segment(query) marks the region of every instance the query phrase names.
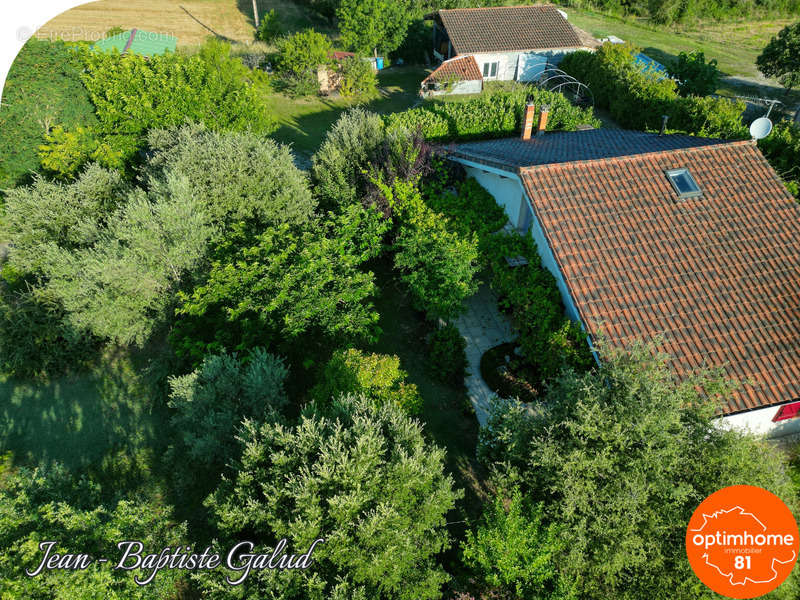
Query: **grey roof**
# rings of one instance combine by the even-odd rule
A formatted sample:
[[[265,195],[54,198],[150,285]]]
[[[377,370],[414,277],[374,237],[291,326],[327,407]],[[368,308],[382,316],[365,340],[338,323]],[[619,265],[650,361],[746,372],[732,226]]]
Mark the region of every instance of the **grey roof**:
[[[724,140],[683,135],[661,135],[637,131],[601,129],[570,132],[552,132],[524,141],[519,138],[511,138],[463,143],[447,148],[451,156],[470,160],[514,172],[523,167],[579,161],[604,159],[723,144]]]
[[[438,14],[457,54],[564,48],[579,48],[585,46],[576,30],[560,13],[553,5],[475,8],[440,10]]]

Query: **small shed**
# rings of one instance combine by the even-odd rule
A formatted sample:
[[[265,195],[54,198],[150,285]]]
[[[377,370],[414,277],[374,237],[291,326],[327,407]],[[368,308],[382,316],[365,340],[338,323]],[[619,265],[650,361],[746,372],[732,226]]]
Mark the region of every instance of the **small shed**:
[[[446,60],[422,81],[420,94],[424,97],[446,94],[458,94],[481,93],[483,85],[483,77],[474,56],[470,55]]]
[[[164,54],[169,51],[174,52],[177,44],[177,38],[166,34],[150,32],[135,28],[97,42],[91,48],[96,51],[110,52],[116,50],[123,54],[128,52],[148,57]]]

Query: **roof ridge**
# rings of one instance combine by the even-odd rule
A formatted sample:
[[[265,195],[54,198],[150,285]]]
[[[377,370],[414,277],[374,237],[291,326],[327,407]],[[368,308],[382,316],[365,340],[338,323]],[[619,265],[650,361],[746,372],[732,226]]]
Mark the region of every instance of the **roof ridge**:
[[[542,168],[573,164],[577,163],[588,165],[616,160],[634,160],[643,157],[652,157],[655,155],[660,155],[681,152],[689,152],[706,150],[741,145],[746,145],[757,146],[755,140],[726,140],[720,139],[718,143],[703,145],[691,146],[683,148],[675,148],[640,152],[635,154],[628,154],[617,156],[604,157],[585,159],[576,159],[538,164],[525,166],[517,166],[515,172],[519,174],[530,171],[538,170]],[[686,135],[683,137],[698,137]],[[713,138],[699,138],[702,139],[715,139]]]
[[[506,9],[520,9],[543,8],[551,7],[552,8],[557,9],[556,5],[552,3],[544,3],[542,4],[506,6],[475,7],[468,7],[444,9],[440,9],[436,12],[456,12],[477,11],[481,10],[485,11],[489,10]]]

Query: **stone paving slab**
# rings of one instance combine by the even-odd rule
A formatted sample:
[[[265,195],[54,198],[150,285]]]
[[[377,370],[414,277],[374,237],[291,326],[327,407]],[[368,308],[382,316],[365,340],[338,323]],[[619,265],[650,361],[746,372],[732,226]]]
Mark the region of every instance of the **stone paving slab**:
[[[490,399],[494,394],[480,375],[480,359],[487,350],[497,345],[515,340],[517,335],[509,320],[498,311],[496,297],[487,284],[481,284],[477,293],[466,301],[466,310],[454,323],[467,342],[466,352],[468,363],[468,376],[464,379],[468,395],[475,409],[475,413],[480,425],[484,426],[487,422]]]

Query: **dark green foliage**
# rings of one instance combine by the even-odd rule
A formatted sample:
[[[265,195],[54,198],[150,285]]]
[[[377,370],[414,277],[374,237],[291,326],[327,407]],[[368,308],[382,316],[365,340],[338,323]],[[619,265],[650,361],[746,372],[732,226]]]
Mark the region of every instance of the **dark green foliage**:
[[[256,230],[270,225],[306,223],[312,218],[316,205],[310,194],[305,176],[294,164],[292,154],[287,146],[276,144],[273,140],[248,132],[214,132],[200,125],[189,125],[178,129],[150,131],[148,142],[151,152],[146,168],[147,175],[162,180],[169,174],[186,178],[193,189],[202,191],[202,201],[208,214],[215,224],[224,228],[243,221]]]
[[[0,189],[5,189],[25,181],[29,174],[39,170],[38,146],[44,142],[44,135],[56,125],[60,124],[70,128],[77,126],[93,127],[96,123],[93,106],[80,78],[83,67],[82,63],[65,42],[47,42],[33,37],[25,44],[11,67],[3,90],[0,114]]]
[[[690,53],[681,52],[669,70],[671,76],[678,80],[678,90],[683,97],[691,95],[700,96],[706,96],[715,92],[719,83],[720,73],[717,67],[717,59],[712,59],[706,62],[704,52],[694,51]]]
[[[327,36],[312,29],[305,30],[282,38],[278,41],[278,54],[276,66],[283,79],[288,92],[295,96],[302,96],[315,94],[319,92],[319,82],[317,78],[318,67],[328,64],[332,46],[330,40]]]
[[[559,577],[558,558],[565,548],[556,526],[545,524],[543,505],[535,505],[525,499],[519,490],[514,490],[507,505],[501,495],[485,508],[482,520],[475,531],[467,531],[466,539],[462,546],[463,561],[468,568],[479,577],[482,583],[502,595],[512,593],[514,597],[532,600],[558,600],[570,597],[567,587]]]
[[[501,137],[518,132],[526,103],[530,99],[538,106],[550,104],[550,115],[547,125],[547,130],[574,130],[581,124],[599,125],[591,110],[576,107],[562,94],[519,84],[510,90],[488,91],[476,98],[461,102],[449,102],[441,100],[428,100],[418,107],[386,115],[384,119],[388,129],[403,128],[413,131],[419,128],[426,139],[434,141],[451,141]]]
[[[432,29],[432,21],[421,18],[417,18],[410,23],[405,38],[402,43],[391,55],[393,59],[400,58],[407,64],[428,64],[432,55],[431,51]]]
[[[490,238],[486,253],[491,275],[491,286],[498,295],[500,309],[509,313],[520,334],[519,343],[524,357],[539,370],[539,381],[530,382],[537,384],[556,376],[564,366],[585,370],[592,364],[585,337],[578,323],[571,322],[564,314],[564,307],[553,275],[542,266],[535,243],[529,235],[501,234]],[[528,265],[510,267],[505,258],[520,257],[527,259]]]
[[[561,575],[578,584],[577,597],[591,599],[609,598],[671,600],[717,597],[695,582],[683,549],[687,521],[698,504],[709,494],[731,484],[747,484],[765,487],[793,506],[797,506],[782,454],[760,439],[716,424],[719,404],[731,388],[714,376],[701,374],[678,381],[663,356],[654,356],[654,348],[637,345],[626,352],[601,350],[602,367],[585,375],[566,370],[549,388],[540,410],[534,413],[514,401],[498,402],[492,410],[487,427],[481,430],[479,457],[495,467],[502,480],[517,482],[524,496],[534,502],[544,502],[546,521],[558,525],[564,545],[557,562]],[[798,592],[796,580],[790,580],[778,589],[775,598],[796,598]]]
[[[378,405],[388,402],[394,403],[410,416],[421,413],[423,402],[415,384],[406,383],[407,373],[400,368],[400,359],[396,356],[368,354],[356,349],[349,349],[344,351],[336,351],[323,370],[319,382],[311,391],[311,397],[318,406],[326,406],[344,394],[361,395]]]
[[[338,236],[334,223],[323,223],[298,231],[286,225],[271,227],[253,236],[246,235],[244,228],[236,228],[212,251],[210,271],[189,293],[179,293],[178,322],[171,338],[177,353],[196,362],[206,354],[226,350],[239,352],[260,345],[284,355],[300,335],[304,335],[303,352],[310,355],[313,347],[338,342],[373,339],[378,316],[370,300],[375,291],[373,274],[359,270],[362,256],[352,253],[350,241]]]
[[[24,283],[12,287],[0,280],[0,373],[24,377],[51,376],[58,375],[72,367],[80,367],[94,358],[99,342],[87,333],[75,330],[69,323],[62,304],[41,288],[27,288]]]
[[[342,43],[350,50],[370,56],[377,51],[386,54],[398,48],[403,41],[410,23],[414,16],[407,0],[340,0],[336,13]]]
[[[458,386],[463,385],[464,377],[466,376],[467,360],[465,351],[467,343],[456,326],[449,324],[436,330],[431,336],[429,343],[430,366],[438,378]]]
[[[342,61],[339,69],[340,79],[339,91],[341,95],[345,97],[366,96],[372,95],[376,90],[377,84],[377,76],[372,66],[371,62],[358,55],[352,58],[347,58]]]
[[[771,135],[758,141],[759,148],[786,183],[787,188],[800,200],[800,126],[784,120],[776,123]]]
[[[290,427],[247,422],[243,436],[244,449],[234,477],[224,481],[208,502],[224,540],[251,539],[263,548],[286,536],[291,548],[304,553],[318,537],[326,540],[314,547],[313,564],[308,570],[279,573],[267,570],[252,573],[240,589],[223,582],[224,569],[198,575],[197,584],[211,598],[270,598],[293,599],[431,600],[440,598],[442,584],[449,578],[435,559],[451,545],[445,526],[446,516],[461,494],[453,490],[453,480],[444,473],[444,451],[427,443],[420,424],[406,416],[393,402],[376,407],[373,400],[343,397],[324,410],[311,404],[298,424]]]
[[[774,37],[770,41],[756,60],[757,67],[765,76],[777,78],[782,85],[789,91],[800,83],[800,21],[794,24],[786,26]]]
[[[275,10],[271,9],[262,16],[258,30],[256,35],[257,39],[268,43],[273,41],[281,35],[282,29],[279,17]]]
[[[235,438],[242,420],[253,419],[258,422],[280,419],[280,411],[288,401],[284,388],[288,370],[281,359],[265,352],[262,348],[255,348],[242,360],[233,355],[221,354],[206,357],[199,368],[187,375],[170,378],[169,407],[175,410],[171,419],[174,429],[181,435],[181,446],[185,450],[194,470],[218,472],[238,455],[239,445]]]
[[[0,493],[0,541],[3,551],[0,561],[0,587],[5,597],[62,600],[70,598],[101,598],[111,600],[158,600],[175,596],[176,584],[187,576],[179,570],[161,570],[147,586],[135,585],[134,574],[146,579],[149,570],[136,571],[112,570],[111,565],[94,563],[84,570],[45,570],[35,577],[27,577],[25,569],[35,569],[43,556],[37,545],[44,540],[56,541],[53,553],[83,553],[112,560],[121,554],[116,544],[123,540],[140,540],[147,551],[187,543],[186,525],[173,523],[170,509],[159,501],[142,497],[106,499],[99,487],[84,477],[77,479],[56,463],[51,468],[23,469],[4,475]]]
[[[675,82],[670,79],[662,78],[655,71],[643,71],[634,59],[638,49],[629,44],[622,45],[607,43],[595,52],[580,51],[568,54],[558,66],[590,87],[598,107],[608,109],[616,121],[624,128],[643,130],[660,130],[663,114],[669,117],[668,125],[670,129],[701,136],[740,139],[747,137],[747,130],[740,119],[745,107],[744,102],[712,97],[680,97],[677,91]]]

